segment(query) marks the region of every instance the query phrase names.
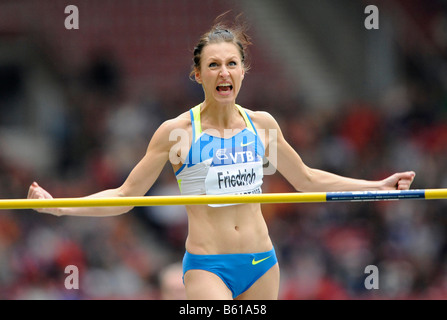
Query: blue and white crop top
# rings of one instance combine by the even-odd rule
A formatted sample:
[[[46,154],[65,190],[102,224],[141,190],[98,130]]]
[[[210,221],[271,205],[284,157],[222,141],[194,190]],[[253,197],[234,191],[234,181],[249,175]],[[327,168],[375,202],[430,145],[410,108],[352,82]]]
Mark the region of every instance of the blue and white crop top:
[[[263,180],[263,160],[265,149],[253,123],[245,110],[241,106],[236,105],[246,124],[246,128],[227,139],[215,136],[202,132],[200,116],[200,104],[190,110],[193,137],[190,149],[184,163],[179,170],[175,173],[181,194],[186,195],[195,195],[206,194],[210,195],[231,194],[245,194],[262,193],[261,187]],[[209,205],[213,206],[223,206],[221,205]]]

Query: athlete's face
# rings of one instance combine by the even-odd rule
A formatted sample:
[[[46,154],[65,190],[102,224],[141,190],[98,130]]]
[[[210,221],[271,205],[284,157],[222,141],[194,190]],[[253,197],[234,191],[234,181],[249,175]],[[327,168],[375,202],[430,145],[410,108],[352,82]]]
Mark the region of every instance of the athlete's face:
[[[218,102],[226,103],[230,102],[234,103],[241,86],[245,71],[242,64],[240,52],[234,43],[227,42],[222,42],[214,44],[209,44],[203,48],[201,59],[201,70],[196,70],[195,76],[197,81],[202,84],[205,94],[205,99],[212,99]]]

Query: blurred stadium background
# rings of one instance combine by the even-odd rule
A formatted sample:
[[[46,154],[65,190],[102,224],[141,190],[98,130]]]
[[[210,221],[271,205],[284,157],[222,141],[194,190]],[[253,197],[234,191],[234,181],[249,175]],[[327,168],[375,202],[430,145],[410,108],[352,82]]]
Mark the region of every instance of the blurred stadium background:
[[[152,133],[161,122],[197,104],[202,98],[201,88],[189,79],[193,47],[201,34],[208,30],[216,16],[230,9],[236,14],[242,11],[250,24],[252,69],[247,76],[238,102],[248,108],[267,110],[278,119],[286,136],[308,165],[357,178],[380,179],[395,171],[416,170],[417,176],[412,188],[442,188],[447,186],[447,0],[390,0],[386,1],[328,0],[307,1],[303,0],[134,0],[130,1],[110,0],[0,0],[0,198],[25,198],[30,184],[35,180],[56,197],[76,197],[118,186],[144,153]],[[280,299],[447,299],[447,201],[413,201],[395,202],[264,205],[264,211],[281,265]],[[164,288],[166,270],[182,259],[187,228],[186,215],[182,207],[135,208],[132,213],[112,218],[53,217],[28,210],[0,212],[0,299],[180,299],[183,293]],[[168,166],[149,194],[170,195],[179,193],[172,170]],[[289,192],[293,191],[280,175],[265,177],[264,192]],[[77,265],[80,273],[79,290],[66,290],[64,285],[66,265]],[[379,267],[379,290],[365,290],[365,267],[371,263]],[[379,30],[364,29],[365,7],[370,4],[379,7]],[[75,4],[79,10],[79,30],[66,30],[64,8]],[[176,270],[171,287],[175,289],[179,279]]]

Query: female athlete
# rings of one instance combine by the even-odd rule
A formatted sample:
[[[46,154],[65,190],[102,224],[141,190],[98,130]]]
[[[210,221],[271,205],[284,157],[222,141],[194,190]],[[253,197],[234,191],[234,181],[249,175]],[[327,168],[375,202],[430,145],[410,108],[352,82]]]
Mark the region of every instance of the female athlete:
[[[146,153],[121,186],[89,195],[87,198],[144,196],[158,178],[167,161],[171,163],[182,195],[223,194],[243,194],[260,193],[263,180],[263,159],[267,159],[287,180],[299,192],[313,192],[409,189],[415,175],[413,171],[396,173],[382,180],[372,181],[349,178],[308,167],[285,139],[276,120],[267,112],[250,110],[237,104],[236,100],[249,66],[245,58],[247,47],[250,43],[244,28],[240,26],[229,27],[221,22],[216,22],[209,32],[203,35],[194,50],[192,78],[203,87],[204,101],[173,119],[167,120],[157,129],[149,143]],[[183,278],[188,299],[278,299],[280,272],[274,248],[259,204],[231,204],[227,205],[186,205],[188,220],[188,234],[185,245],[186,249],[183,261]],[[129,212],[133,207],[106,207],[102,208],[59,208],[37,209],[37,211],[60,216],[112,216]],[[29,188],[28,199],[52,199],[49,193],[35,182]]]

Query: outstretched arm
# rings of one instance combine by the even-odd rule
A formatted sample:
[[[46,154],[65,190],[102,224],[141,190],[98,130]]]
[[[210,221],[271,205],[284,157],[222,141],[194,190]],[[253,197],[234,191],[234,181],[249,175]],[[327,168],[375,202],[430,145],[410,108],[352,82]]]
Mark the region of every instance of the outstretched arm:
[[[85,198],[105,198],[112,197],[141,196],[145,194],[151,187],[158,177],[165,165],[169,157],[169,151],[173,142],[168,139],[169,133],[175,126],[175,120],[168,120],[159,127],[152,138],[150,142],[145,155],[137,165],[133,169],[123,184],[118,188],[106,190],[88,196]],[[96,207],[92,208],[84,207],[73,207],[71,208],[55,208],[35,209],[39,212],[48,213],[59,216],[65,215],[84,216],[112,216],[121,214],[129,211],[134,207]],[[34,181],[29,188],[28,195],[28,199],[52,199],[51,194],[41,187]]]
[[[405,190],[409,189],[416,174],[412,171],[396,173],[382,180],[374,181],[345,177],[321,170],[308,167],[297,153],[284,138],[279,126],[275,119],[267,113],[263,113],[262,117],[263,127],[269,130],[275,130],[277,135],[271,135],[267,137],[267,142],[269,153],[268,158],[276,168],[291,184],[297,191],[306,192],[356,191],[379,190]]]

